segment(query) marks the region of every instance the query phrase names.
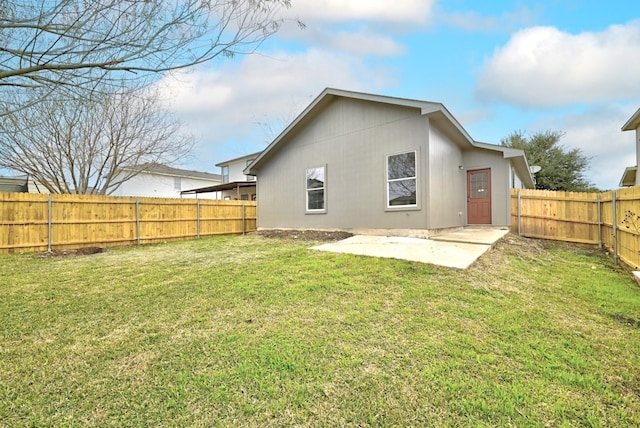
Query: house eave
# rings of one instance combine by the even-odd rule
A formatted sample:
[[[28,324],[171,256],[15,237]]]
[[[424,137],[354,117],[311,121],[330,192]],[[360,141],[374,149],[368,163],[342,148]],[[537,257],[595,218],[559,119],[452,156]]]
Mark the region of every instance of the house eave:
[[[474,141],[474,146],[478,148],[500,152],[501,152],[504,159],[510,159],[512,165],[527,188],[535,188],[535,181],[525,154],[523,150],[492,144],[485,143]]]
[[[640,107],[623,126],[621,129],[623,131],[630,131],[638,129],[640,126]]]
[[[632,167],[627,167],[624,172],[619,184],[619,187],[628,187],[635,186],[636,182],[637,169],[637,165]]]
[[[221,167],[229,165],[233,163],[239,162],[245,160],[254,159],[263,152],[257,152],[255,153],[254,153],[242,156],[229,160],[228,160],[215,164],[216,167]]]

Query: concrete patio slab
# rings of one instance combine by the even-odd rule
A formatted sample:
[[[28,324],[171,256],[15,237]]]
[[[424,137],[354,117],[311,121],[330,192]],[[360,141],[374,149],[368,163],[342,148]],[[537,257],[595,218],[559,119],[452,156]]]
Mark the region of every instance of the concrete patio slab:
[[[464,243],[492,245],[507,234],[509,233],[509,228],[469,227],[451,232],[445,233],[431,237],[430,239],[437,241],[458,242]]]
[[[403,237],[384,236],[356,235],[341,241],[314,246],[312,249],[323,251],[407,260],[461,269],[466,269],[492,246],[495,242],[506,234],[508,230],[482,228],[455,232],[440,235],[441,240]]]

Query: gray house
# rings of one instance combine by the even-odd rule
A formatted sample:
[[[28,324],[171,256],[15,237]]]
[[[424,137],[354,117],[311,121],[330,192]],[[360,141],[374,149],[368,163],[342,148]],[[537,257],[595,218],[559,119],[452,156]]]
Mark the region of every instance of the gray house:
[[[443,105],[438,103],[353,92],[327,88],[245,169],[245,174],[258,176],[258,229],[315,229],[344,230],[359,233],[428,237],[442,230],[472,225],[509,226],[511,217],[510,191],[511,187],[532,188],[534,183],[523,151],[474,141]]]

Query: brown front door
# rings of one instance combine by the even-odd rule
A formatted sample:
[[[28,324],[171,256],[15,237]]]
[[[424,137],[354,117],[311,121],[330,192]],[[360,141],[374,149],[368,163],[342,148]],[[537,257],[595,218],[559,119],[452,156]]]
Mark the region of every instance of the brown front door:
[[[467,213],[468,215],[467,224],[491,224],[491,169],[480,169],[478,170],[471,170],[467,171]]]

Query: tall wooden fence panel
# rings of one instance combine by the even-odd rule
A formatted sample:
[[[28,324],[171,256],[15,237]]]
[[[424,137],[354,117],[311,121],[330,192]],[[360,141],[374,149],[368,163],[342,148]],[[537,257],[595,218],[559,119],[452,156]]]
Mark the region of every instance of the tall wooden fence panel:
[[[634,268],[640,267],[640,187],[632,187],[614,191],[598,193],[559,192],[535,190],[514,189],[511,196],[512,208],[512,232],[529,237],[599,245],[611,251],[615,258]]]
[[[38,251],[72,249],[90,246],[107,246],[139,244],[173,240],[190,239],[221,234],[239,234],[256,230],[256,203],[249,201],[234,201],[183,199],[134,198],[79,195],[51,195],[16,193],[0,193],[0,252]]]

